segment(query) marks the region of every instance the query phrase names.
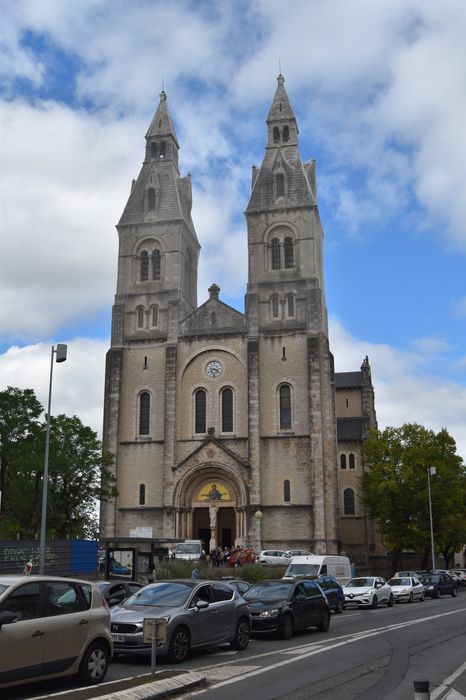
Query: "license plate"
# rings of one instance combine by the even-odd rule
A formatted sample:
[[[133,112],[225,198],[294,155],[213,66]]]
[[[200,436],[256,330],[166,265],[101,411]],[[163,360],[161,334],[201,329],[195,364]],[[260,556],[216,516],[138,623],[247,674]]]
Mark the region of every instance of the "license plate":
[[[125,641],[125,636],[116,634],[113,634],[111,635],[114,642],[124,643]]]

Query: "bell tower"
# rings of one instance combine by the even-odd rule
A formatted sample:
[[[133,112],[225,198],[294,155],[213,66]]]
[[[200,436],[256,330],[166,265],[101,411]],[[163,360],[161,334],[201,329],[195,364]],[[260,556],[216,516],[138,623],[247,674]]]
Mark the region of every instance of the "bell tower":
[[[190,175],[180,177],[178,161],[179,145],[168,107],[166,93],[162,90],[159,104],[146,135],[145,157],[138,178],[132,182],[130,195],[117,227],[119,239],[118,277],[112,324],[112,346],[151,337],[164,338],[175,341],[179,322],[197,308],[197,266],[200,247],[191,217],[192,196]]]

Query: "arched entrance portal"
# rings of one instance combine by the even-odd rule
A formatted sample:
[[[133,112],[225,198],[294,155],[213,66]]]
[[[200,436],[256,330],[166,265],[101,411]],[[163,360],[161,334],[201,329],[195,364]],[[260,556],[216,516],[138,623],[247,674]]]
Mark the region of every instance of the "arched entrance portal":
[[[219,546],[223,547],[244,544],[244,536],[246,531],[245,512],[245,487],[236,475],[219,466],[214,467],[210,465],[197,469],[178,485],[177,503],[177,537],[187,539],[201,539],[209,551]]]

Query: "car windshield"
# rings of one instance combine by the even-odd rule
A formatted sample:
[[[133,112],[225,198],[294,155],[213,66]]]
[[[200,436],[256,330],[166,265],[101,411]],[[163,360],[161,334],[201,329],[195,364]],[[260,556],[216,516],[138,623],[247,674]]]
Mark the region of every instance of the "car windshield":
[[[389,586],[410,586],[412,581],[408,578],[393,578],[388,581]]]
[[[125,600],[125,606],[146,606],[175,607],[184,605],[187,601],[193,589],[192,585],[187,583],[159,582],[145,587],[135,593]]]
[[[200,550],[200,546],[198,544],[194,543],[192,544],[181,544],[177,545],[176,549],[176,553],[179,554],[199,554]]]
[[[427,574],[419,576],[422,583],[435,583],[439,582],[440,578],[438,575],[433,575],[431,574],[429,575]]]
[[[291,563],[286,572],[286,576],[317,576],[319,571],[319,564],[297,564]]]
[[[366,578],[355,578],[350,580],[346,585],[346,587],[353,588],[351,587],[358,588],[365,587],[369,587],[374,585],[374,578],[368,577],[364,577]]]
[[[271,601],[289,599],[293,587],[285,582],[277,581],[278,582],[263,583],[254,585],[245,592],[243,596],[244,599],[250,602],[259,601]]]

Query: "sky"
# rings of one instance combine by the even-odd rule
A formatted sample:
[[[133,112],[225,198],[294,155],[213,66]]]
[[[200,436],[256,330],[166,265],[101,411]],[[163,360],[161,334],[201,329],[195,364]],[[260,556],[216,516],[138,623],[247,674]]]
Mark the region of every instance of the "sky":
[[[221,287],[221,299],[243,312],[247,278],[247,240],[244,213],[250,193],[252,164],[261,165],[266,141],[266,120],[280,69],[299,125],[299,142],[302,160],[316,159],[319,209],[325,234],[325,276],[331,345],[337,372],[358,370],[366,354],[371,364],[379,428],[415,422],[437,431],[445,427],[457,442],[458,453],[466,458],[466,17],[465,0],[287,0],[170,0],[14,0],[0,0],[1,235],[0,242],[0,387],[32,388],[46,407],[52,345],[68,343],[68,361],[54,365],[52,412],[78,416],[101,435],[105,356],[108,349],[117,265],[117,224],[143,160],[146,133],[164,87],[180,145],[180,174],[193,174],[193,220],[202,249],[199,266],[198,304],[205,302],[212,281]]]

